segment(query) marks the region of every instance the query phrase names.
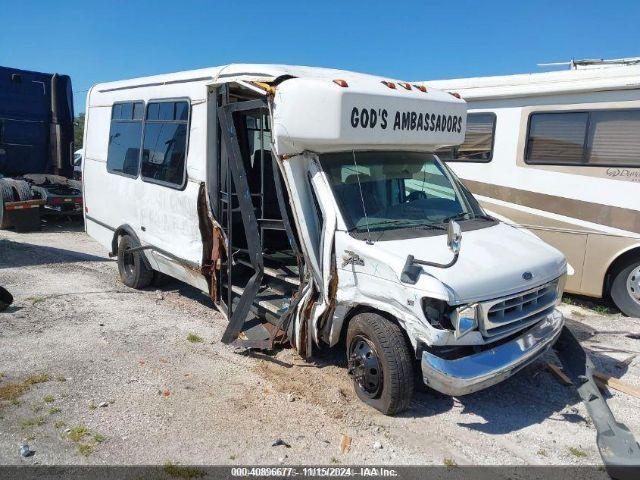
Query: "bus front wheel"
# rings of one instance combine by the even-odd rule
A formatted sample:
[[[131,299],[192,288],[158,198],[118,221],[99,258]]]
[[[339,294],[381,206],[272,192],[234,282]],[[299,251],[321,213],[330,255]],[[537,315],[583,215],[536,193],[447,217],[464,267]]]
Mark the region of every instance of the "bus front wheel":
[[[357,396],[365,403],[375,408],[386,415],[393,415],[409,408],[414,388],[413,360],[410,347],[400,327],[381,315],[367,312],[355,315],[349,323],[346,340],[348,368]]]

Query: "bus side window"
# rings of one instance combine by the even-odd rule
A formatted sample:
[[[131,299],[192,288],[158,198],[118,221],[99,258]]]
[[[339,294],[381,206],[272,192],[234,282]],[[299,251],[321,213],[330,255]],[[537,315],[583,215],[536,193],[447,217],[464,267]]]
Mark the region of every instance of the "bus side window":
[[[142,117],[139,113],[143,107],[143,102],[128,102],[122,103],[114,104],[112,108],[112,116],[109,135],[107,162],[107,171],[111,173],[122,175],[134,178],[138,176],[140,149],[142,134]]]
[[[141,168],[141,176],[144,181],[160,184],[176,188],[180,188],[184,186],[186,178],[186,159],[188,135],[189,101],[162,101],[148,103],[144,126],[142,163]]]

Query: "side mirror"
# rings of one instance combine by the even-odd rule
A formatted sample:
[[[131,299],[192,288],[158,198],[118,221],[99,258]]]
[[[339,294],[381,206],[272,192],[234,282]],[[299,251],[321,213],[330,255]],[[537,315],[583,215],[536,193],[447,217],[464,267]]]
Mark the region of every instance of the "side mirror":
[[[461,247],[462,233],[460,225],[454,220],[450,220],[448,224],[447,231],[447,242],[448,246],[456,256],[459,252]]]

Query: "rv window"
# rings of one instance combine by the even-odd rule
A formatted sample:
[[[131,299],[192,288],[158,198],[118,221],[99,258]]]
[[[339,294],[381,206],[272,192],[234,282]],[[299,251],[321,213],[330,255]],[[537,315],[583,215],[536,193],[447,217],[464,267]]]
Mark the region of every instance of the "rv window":
[[[492,158],[494,138],[496,119],[496,115],[492,113],[471,113],[467,115],[467,123],[464,143],[455,147],[445,147],[435,152],[442,160],[449,161],[474,162],[490,162]]]
[[[142,102],[129,102],[125,103],[114,104],[112,110],[112,116],[109,137],[107,160],[107,168],[108,172],[132,177],[137,177],[138,172],[140,148],[142,131],[142,116],[136,117],[135,112],[141,111],[143,107]]]
[[[593,165],[612,165],[640,167],[640,110],[616,110],[612,111],[591,111],[588,144],[588,152],[587,163]]]
[[[153,183],[158,183],[173,187],[183,187],[185,179],[185,161],[187,144],[189,103],[184,101],[176,102],[152,102],[148,103],[143,139],[143,150],[141,172],[142,179]]]
[[[585,166],[640,166],[640,110],[598,110],[574,112],[534,113],[530,116],[528,136],[526,145],[525,162],[531,164],[574,165]]]
[[[575,112],[573,113],[549,113],[533,114],[530,120],[526,159],[534,163],[545,163],[578,164],[583,163],[585,136],[587,128],[588,112]]]

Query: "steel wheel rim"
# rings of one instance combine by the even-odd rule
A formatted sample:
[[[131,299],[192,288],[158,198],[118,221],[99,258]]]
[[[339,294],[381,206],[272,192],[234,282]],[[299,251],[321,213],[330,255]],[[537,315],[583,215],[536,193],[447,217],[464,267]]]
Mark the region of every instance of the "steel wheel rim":
[[[352,339],[349,351],[349,373],[353,378],[360,392],[370,398],[374,398],[378,396],[382,389],[383,383],[383,376],[382,367],[375,347],[369,339],[363,336],[358,335]]]
[[[134,255],[128,249],[124,251],[123,258],[123,267],[127,276],[133,276],[135,269],[135,260]]]
[[[627,278],[626,287],[627,285],[627,291],[629,295],[636,303],[640,304],[640,266],[636,266],[629,274]]]

